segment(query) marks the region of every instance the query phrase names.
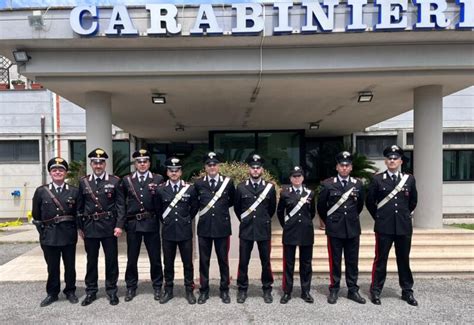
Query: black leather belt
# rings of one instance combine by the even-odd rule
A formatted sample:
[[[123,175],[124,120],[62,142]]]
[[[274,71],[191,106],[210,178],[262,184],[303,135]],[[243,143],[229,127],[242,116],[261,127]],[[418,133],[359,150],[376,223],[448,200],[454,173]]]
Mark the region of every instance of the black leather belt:
[[[87,215],[84,217],[95,221],[102,219],[113,215],[112,212],[108,211],[106,212],[100,212],[89,215]]]
[[[129,215],[128,214],[127,219],[132,220],[134,219],[139,221],[145,219],[150,218],[154,216],[152,213],[148,212],[142,212],[144,213],[140,213],[133,215]]]
[[[46,220],[40,221],[45,225],[56,224],[67,221],[74,221],[77,219],[73,216],[69,215],[63,215],[61,216],[57,216]]]

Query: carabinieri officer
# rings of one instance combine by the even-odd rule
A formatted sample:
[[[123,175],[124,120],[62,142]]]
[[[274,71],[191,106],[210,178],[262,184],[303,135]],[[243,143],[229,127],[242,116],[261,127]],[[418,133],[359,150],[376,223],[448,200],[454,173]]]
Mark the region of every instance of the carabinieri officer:
[[[374,230],[376,237],[375,249],[376,255],[374,261],[370,291],[372,304],[381,305],[380,297],[386,277],[386,270],[389,253],[393,243],[395,244],[395,250],[400,286],[402,290],[401,298],[409,304],[415,306],[419,305],[413,294],[413,278],[409,263],[409,258],[413,228],[412,223],[412,216],[417,204],[417,192],[415,179],[412,175],[403,173],[399,170],[403,162],[403,150],[396,145],[386,147],[383,152],[387,168],[385,172],[375,175],[369,187],[366,202],[367,209],[375,220]]]
[[[79,298],[75,295],[76,287],[75,257],[77,240],[76,213],[76,206],[78,194],[78,189],[64,182],[68,168],[68,163],[62,157],[55,157],[48,162],[47,166],[52,182],[46,185],[38,187],[33,195],[32,215],[40,235],[40,242],[47,265],[48,277],[46,285],[47,297],[41,302],[40,306],[45,307],[58,300],[58,295],[60,291],[60,261],[62,256],[64,267],[64,279],[66,285],[63,292],[70,303],[77,303]]]
[[[198,304],[202,304],[206,302],[209,297],[209,275],[210,257],[213,244],[214,244],[219,266],[220,274],[220,297],[223,303],[230,303],[229,288],[230,278],[229,273],[228,254],[230,242],[231,228],[231,220],[229,210],[233,205],[235,190],[232,179],[219,174],[219,164],[221,162],[216,153],[210,152],[204,156],[203,161],[205,166],[206,176],[197,180],[194,184],[198,195],[200,209],[197,230],[199,245],[199,258],[200,262],[199,266],[200,276],[200,294],[198,300]]]
[[[323,188],[320,193],[317,206],[320,217],[324,222],[326,231],[330,271],[330,279],[328,303],[333,304],[337,302],[340,287],[342,254],[344,253],[346,282],[348,289],[348,293],[347,298],[361,304],[365,304],[366,300],[359,295],[359,288],[357,284],[358,276],[359,247],[361,230],[359,215],[363,208],[364,202],[363,186],[361,181],[355,178],[350,176],[352,169],[352,156],[348,151],[343,151],[336,155],[336,169],[339,175],[329,178],[322,183]]]
[[[125,276],[127,291],[125,301],[131,301],[135,296],[138,283],[138,269],[137,265],[142,241],[144,241],[148,254],[150,265],[150,275],[154,292],[154,300],[160,300],[163,277],[161,258],[161,246],[159,212],[158,201],[158,186],[163,182],[163,176],[150,172],[150,153],[144,149],[140,149],[132,154],[136,171],[128,175],[123,178],[123,184],[126,207],[126,221],[125,228],[127,232],[127,266]]]
[[[163,225],[162,233],[163,239],[164,265],[164,270],[165,284],[164,293],[160,300],[161,305],[166,303],[173,298],[174,274],[174,263],[176,255],[176,249],[179,248],[184,271],[184,282],[186,295],[185,297],[189,304],[196,304],[196,299],[193,292],[194,288],[194,282],[193,278],[194,272],[192,260],[193,260],[192,220],[198,211],[198,204],[197,195],[194,186],[187,183],[181,180],[182,171],[180,158],[172,157],[165,161],[167,172],[168,180],[160,186],[158,190],[160,203],[160,214]]]
[[[239,262],[237,282],[238,288],[237,303],[244,303],[247,297],[248,283],[248,267],[254,243],[257,242],[262,268],[261,276],[264,302],[269,303],[273,302],[272,291],[273,277],[270,260],[271,244],[271,219],[276,209],[276,192],[274,184],[262,180],[264,159],[259,154],[253,154],[247,160],[249,167],[249,179],[241,183],[237,186],[234,205],[234,209],[237,217],[240,221],[239,234],[240,241],[239,246]]]
[[[85,279],[86,291],[86,296],[81,305],[86,306],[95,301],[98,290],[98,260],[100,244],[103,248],[105,257],[105,287],[111,305],[116,305],[120,302],[117,293],[117,282],[119,274],[117,238],[121,235],[124,225],[125,209],[122,184],[120,178],[109,174],[105,171],[108,155],[103,149],[97,148],[89,153],[90,163],[93,173],[84,177],[80,180],[78,206],[80,234],[83,239],[87,256],[87,267]]]
[[[284,293],[279,303],[285,304],[290,300],[293,287],[293,279],[295,260],[296,247],[299,247],[299,253],[301,292],[301,298],[306,302],[313,304],[314,300],[310,293],[312,275],[312,263],[314,236],[313,218],[315,217],[315,211],[314,192],[310,190],[303,185],[304,178],[303,173],[303,169],[299,166],[294,166],[290,172],[290,178],[291,186],[285,188],[281,191],[280,198],[277,209],[277,215],[280,223],[283,229],[283,250],[284,258],[282,286]]]

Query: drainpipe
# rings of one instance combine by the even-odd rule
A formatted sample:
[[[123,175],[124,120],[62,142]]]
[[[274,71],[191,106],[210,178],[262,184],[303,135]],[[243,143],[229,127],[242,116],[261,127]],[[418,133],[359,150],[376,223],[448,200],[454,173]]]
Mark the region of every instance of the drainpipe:
[[[41,166],[42,184],[45,185],[46,183],[46,152],[45,154],[46,149],[45,136],[46,138],[45,129],[45,117],[43,114],[41,117]]]
[[[61,120],[60,109],[60,98],[58,94],[55,94],[55,102],[56,122],[56,135],[57,147],[56,145],[57,151],[57,155],[55,156],[61,157],[61,131],[60,124]]]
[[[50,104],[51,124],[51,134],[52,138],[50,139],[52,148],[51,152],[53,156],[55,152],[55,128],[55,122],[54,97],[54,93],[50,91]]]

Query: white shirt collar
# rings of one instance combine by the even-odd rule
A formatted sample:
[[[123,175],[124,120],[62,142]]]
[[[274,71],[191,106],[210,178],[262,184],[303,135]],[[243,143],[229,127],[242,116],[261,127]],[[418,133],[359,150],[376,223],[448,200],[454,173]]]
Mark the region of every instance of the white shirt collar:
[[[349,176],[345,178],[344,178],[338,174],[337,176],[339,181],[342,182],[344,180],[347,182],[349,182],[350,178],[350,176]]]
[[[106,172],[105,174],[105,171],[102,175],[98,176],[95,174],[93,174],[94,180],[98,180],[96,179],[99,178],[103,180],[105,179]]]

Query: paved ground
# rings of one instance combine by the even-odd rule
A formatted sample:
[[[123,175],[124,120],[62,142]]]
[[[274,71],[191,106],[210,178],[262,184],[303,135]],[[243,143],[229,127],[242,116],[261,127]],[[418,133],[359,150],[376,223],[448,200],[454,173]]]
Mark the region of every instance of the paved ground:
[[[235,299],[235,288],[231,289],[232,304],[223,305],[215,295],[204,305],[188,305],[183,296],[183,289],[181,285],[175,288],[176,297],[166,305],[161,305],[153,300],[149,283],[142,284],[139,290],[139,295],[131,302],[125,303],[123,299],[124,291],[122,282],[119,294],[121,301],[115,308],[109,305],[101,288],[99,299],[88,307],[72,305],[62,297],[59,301],[45,308],[40,308],[39,303],[44,296],[44,282],[14,283],[4,282],[0,284],[0,324],[61,323],[105,323],[109,324],[142,323],[223,323],[227,324],[252,323],[291,323],[295,324],[308,323],[353,323],[358,324],[393,323],[440,323],[463,324],[474,323],[474,304],[472,299],[474,291],[474,284],[472,280],[454,279],[416,279],[416,296],[421,306],[413,307],[400,300],[396,279],[392,278],[387,281],[386,288],[383,293],[381,307],[371,304],[359,305],[345,298],[346,290],[341,290],[341,297],[336,305],[326,304],[327,279],[316,279],[312,291],[316,304],[308,304],[299,299],[299,288],[295,288],[294,297],[287,305],[279,305],[280,289],[274,290],[274,304],[265,304],[260,296],[261,292],[257,281],[253,281],[249,293],[250,297],[245,304],[236,304]],[[367,296],[369,280],[365,278],[360,281],[362,295]],[[79,283],[78,294],[83,295],[83,283]],[[211,288],[213,295],[218,291],[215,286]],[[276,283],[276,289],[281,283]]]
[[[17,243],[13,244],[7,243],[1,243],[0,241],[0,265],[2,265],[27,252],[33,249],[34,248],[39,246],[39,244],[37,243]]]

